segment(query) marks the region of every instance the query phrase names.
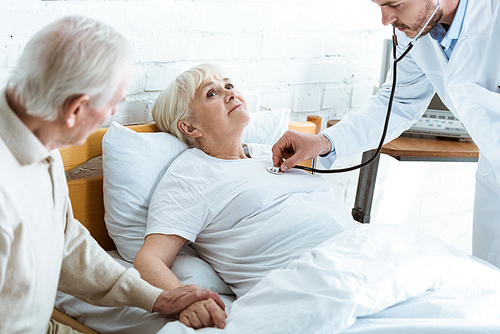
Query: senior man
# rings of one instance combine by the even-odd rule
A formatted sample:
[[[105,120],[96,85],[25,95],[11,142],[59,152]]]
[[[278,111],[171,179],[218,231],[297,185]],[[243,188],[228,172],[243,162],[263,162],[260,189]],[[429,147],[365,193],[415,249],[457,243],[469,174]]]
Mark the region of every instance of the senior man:
[[[476,178],[473,231],[473,254],[500,268],[500,0],[372,0],[382,9],[382,21],[384,25],[392,24],[398,39],[398,57],[403,53],[411,38],[415,37],[423,29],[422,36],[404,59],[398,63],[398,73],[392,114],[386,142],[395,138],[420,119],[435,91],[452,113],[460,119],[479,148],[480,154]],[[342,121],[317,136],[308,136],[287,132],[273,147],[273,163],[286,171],[300,161],[319,155],[327,155],[322,161],[325,166],[329,167],[353,154],[375,148],[380,140],[392,84],[392,75],[388,74],[388,81],[360,112],[347,114]]]
[[[135,306],[146,310],[175,315],[196,301],[211,298],[217,308],[200,311],[201,316],[210,316],[216,325],[223,326],[225,316],[223,303],[217,294],[193,285],[166,291],[156,288],[143,281],[135,269],[126,270],[104,252],[81,224],[73,218],[61,157],[57,149],[75,144],[82,144],[93,130],[116,112],[117,104],[124,99],[130,74],[131,47],[125,38],[109,26],[84,17],[69,16],[50,24],[39,32],[29,41],[0,96],[0,239],[0,333],[72,333],[71,329],[50,321],[57,288],[93,304],[105,306]]]

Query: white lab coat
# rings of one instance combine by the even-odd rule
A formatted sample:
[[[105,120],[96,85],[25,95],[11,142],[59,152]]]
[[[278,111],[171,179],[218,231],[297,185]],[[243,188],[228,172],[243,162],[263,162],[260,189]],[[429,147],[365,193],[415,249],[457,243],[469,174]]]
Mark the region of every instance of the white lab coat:
[[[474,209],[473,254],[482,258],[500,267],[500,90],[500,0],[469,0],[461,33],[449,61],[446,57],[440,45],[428,35],[421,38],[406,57],[398,63],[397,84],[391,119],[386,141],[390,141],[417,122],[425,111],[432,95],[436,92],[454,115],[460,119],[480,150],[480,155],[476,177],[476,195]],[[333,140],[336,150],[336,157],[323,159],[322,164],[328,166],[340,164],[353,154],[377,147],[382,131],[392,80],[392,71],[389,71],[388,79],[378,94],[372,97],[367,105],[359,112],[347,114],[341,122],[325,131]],[[402,53],[410,39],[397,30],[399,44],[398,53]]]

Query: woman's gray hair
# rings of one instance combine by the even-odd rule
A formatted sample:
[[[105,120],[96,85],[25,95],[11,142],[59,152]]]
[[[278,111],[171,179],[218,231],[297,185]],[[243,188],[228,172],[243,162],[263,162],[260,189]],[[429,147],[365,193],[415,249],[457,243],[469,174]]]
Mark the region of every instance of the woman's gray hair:
[[[221,67],[213,64],[202,64],[185,71],[181,74],[159,95],[152,108],[152,116],[159,129],[175,136],[190,146],[194,146],[192,140],[178,128],[178,122],[189,118],[193,112],[191,106],[192,101],[194,100],[197,89],[206,82],[225,78],[225,74]]]
[[[82,95],[90,95],[89,106],[97,110],[110,101],[123,78],[123,67],[132,62],[132,49],[130,43],[112,27],[92,19],[79,16],[66,16],[48,25],[34,35],[25,47],[7,83],[7,90],[13,92],[19,102],[23,104],[29,114],[50,121],[55,120],[60,112],[76,98]]]

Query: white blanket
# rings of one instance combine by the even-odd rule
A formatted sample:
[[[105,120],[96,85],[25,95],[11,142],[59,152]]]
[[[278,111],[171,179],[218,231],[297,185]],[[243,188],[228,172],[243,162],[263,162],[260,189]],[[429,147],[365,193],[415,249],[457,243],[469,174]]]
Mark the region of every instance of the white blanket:
[[[432,236],[422,235],[406,227],[395,225],[362,225],[355,229],[340,233],[293,262],[285,269],[272,272],[245,295],[231,305],[231,298],[224,297],[228,310],[227,328],[223,331],[210,328],[200,330],[195,333],[302,333],[395,334],[432,333],[436,334],[487,333],[500,333],[500,271],[487,263],[464,253]],[[137,308],[114,308],[94,306],[58,292],[57,307],[100,333],[140,334],[165,333],[193,333],[195,332],[169,317],[149,313]]]
[[[195,333],[339,333],[344,331],[351,333],[422,333],[432,329],[433,333],[500,332],[500,270],[462,252],[432,236],[422,235],[406,227],[391,225],[363,225],[358,228],[340,233],[293,262],[285,269],[273,271],[245,295],[234,302],[229,309],[226,329],[222,331],[214,328],[205,328]],[[193,333],[195,332],[176,321],[166,325],[159,333]]]

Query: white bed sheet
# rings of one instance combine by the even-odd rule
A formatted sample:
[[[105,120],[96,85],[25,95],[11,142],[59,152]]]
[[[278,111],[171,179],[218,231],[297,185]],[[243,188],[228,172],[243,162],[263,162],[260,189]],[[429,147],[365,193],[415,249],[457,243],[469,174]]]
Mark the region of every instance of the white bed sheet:
[[[431,236],[421,235],[414,230],[395,225],[362,225],[355,229],[344,232],[330,239],[290,264],[286,269],[274,271],[229,307],[225,330],[210,328],[195,331],[199,333],[347,333],[354,334],[401,333],[500,333],[500,271],[481,260],[474,258]],[[79,301],[72,297],[58,295],[58,307],[91,327],[102,333],[196,333],[176,321],[170,322],[171,318],[148,314],[135,308],[97,308]]]

